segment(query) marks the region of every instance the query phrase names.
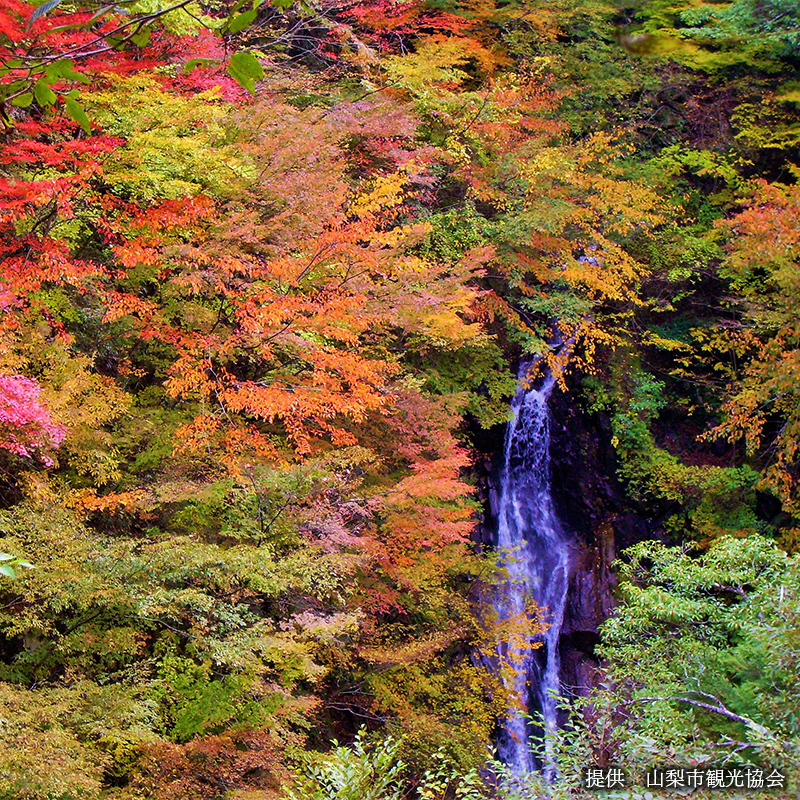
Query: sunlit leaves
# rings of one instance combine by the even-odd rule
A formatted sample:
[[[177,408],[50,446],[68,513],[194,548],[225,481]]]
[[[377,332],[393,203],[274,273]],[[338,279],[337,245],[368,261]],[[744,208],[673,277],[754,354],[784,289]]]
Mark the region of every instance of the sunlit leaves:
[[[228,68],[229,74],[242,86],[252,94],[255,94],[255,81],[263,79],[264,75],[263,69],[256,56],[249,52],[242,51],[232,54]]]

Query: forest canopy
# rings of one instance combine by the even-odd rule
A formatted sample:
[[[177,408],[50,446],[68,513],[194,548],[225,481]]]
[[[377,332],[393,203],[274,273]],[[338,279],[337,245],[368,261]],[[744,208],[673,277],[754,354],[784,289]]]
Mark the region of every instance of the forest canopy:
[[[800,646],[800,11],[795,0],[708,2],[537,0],[181,1],[6,0],[0,14],[0,797],[10,800],[452,800],[594,797],[580,777],[587,766],[622,763],[637,776],[651,765],[749,765],[782,770],[794,792],[800,771],[797,670]],[[600,523],[582,534],[615,557],[613,611],[591,644],[592,683],[563,694],[558,779],[507,779],[491,748],[509,698],[491,659],[520,630],[486,618],[485,597],[504,576],[490,545],[491,484],[521,360],[551,371],[591,441],[609,518],[635,517],[650,534],[621,553]]]

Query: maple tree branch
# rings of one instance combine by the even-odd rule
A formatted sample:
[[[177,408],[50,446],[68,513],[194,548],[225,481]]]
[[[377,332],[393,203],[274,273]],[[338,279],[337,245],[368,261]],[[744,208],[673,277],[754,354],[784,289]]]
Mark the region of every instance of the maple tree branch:
[[[126,618],[131,619],[139,619],[163,625],[167,629],[185,638],[189,639],[193,639],[193,635],[174,627],[162,620],[157,618],[152,618],[140,615],[126,615]]]
[[[24,595],[19,595],[4,606],[0,606],[0,610],[4,610],[13,606],[19,603],[24,600]]]
[[[349,272],[350,267],[348,267],[347,271],[340,282],[336,287],[337,290],[342,288],[349,282],[363,275],[371,273],[369,267],[351,275]]]
[[[391,88],[399,84],[400,79],[397,80],[374,89],[367,91],[350,101],[350,103],[356,103],[370,96]],[[335,106],[321,113],[319,117],[314,120],[314,124],[321,121],[329,114],[336,110]]]
[[[259,340],[258,345],[254,345],[249,347],[243,345],[243,349],[250,350],[254,350],[257,346],[261,346],[273,340],[284,333],[291,328],[294,323],[296,318],[292,318],[289,322],[284,325],[284,327],[267,337]],[[264,386],[269,385],[261,381],[256,381],[255,384]]]
[[[757,743],[736,741],[727,736],[723,741],[717,742],[710,742],[708,746],[715,747],[728,747],[733,748],[734,752],[749,748],[758,747]]]
[[[484,99],[482,104],[469,122],[465,126],[454,133],[454,136],[459,136],[467,132],[472,126],[479,118],[483,112],[487,105],[489,101],[488,94]]]
[[[221,321],[225,307],[226,302],[226,298],[222,296],[216,320],[211,328],[208,332],[209,336],[217,328]]]
[[[259,507],[260,535],[263,537],[270,532],[272,525],[276,522],[286,509],[296,501],[296,496],[292,495],[278,510],[272,518],[264,525],[261,509]]]
[[[312,257],[310,261],[293,280],[294,283],[299,283],[322,257],[329,252],[334,249],[334,245],[328,244],[318,250]]]
[[[47,226],[57,215],[57,203],[55,199],[52,199],[44,208],[44,213],[38,217],[28,232],[29,235],[34,234],[40,226]],[[50,226],[43,232],[46,234],[52,226]]]
[[[129,41],[131,37],[136,35],[144,25],[189,4],[195,0],[180,0],[182,1],[165,9],[160,9],[122,24],[117,27],[98,36],[90,43],[85,43],[51,56],[38,59],[41,64],[64,59],[72,56],[76,58],[82,58],[108,51],[115,48],[108,46],[96,51],[81,53],[81,49],[102,41],[128,28],[135,26],[134,30],[123,39],[121,43]]]
[[[357,54],[373,65],[378,64],[380,60],[378,54],[358,37],[350,26],[330,20],[322,14],[318,13],[311,18],[320,24],[330,32],[344,32],[347,36],[349,42],[354,48]]]
[[[372,721],[376,721],[386,724],[388,721],[388,717],[375,714],[364,708],[360,708],[357,712],[354,707],[342,704],[332,703],[325,703],[325,707],[334,710],[346,712],[360,718]]]

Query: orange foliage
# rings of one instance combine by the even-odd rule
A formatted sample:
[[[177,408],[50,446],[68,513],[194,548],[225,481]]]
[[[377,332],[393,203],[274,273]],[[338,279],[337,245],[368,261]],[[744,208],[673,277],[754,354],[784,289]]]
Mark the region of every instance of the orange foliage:
[[[789,512],[800,511],[800,405],[800,276],[800,187],[756,181],[752,199],[745,209],[719,225],[729,238],[726,270],[747,302],[746,313],[750,328],[739,335],[740,341],[751,344],[756,352],[747,367],[744,380],[723,407],[727,419],[712,433],[734,441],[744,436],[749,453],[757,453],[764,448],[769,456],[769,464],[764,474],[764,485],[774,491]]]
[[[274,740],[266,731],[236,731],[225,735],[200,737],[183,745],[161,742],[144,746],[132,783],[134,789],[156,800],[221,800],[237,790],[265,791],[277,789],[280,783],[287,780],[288,774],[282,764],[283,744]]]

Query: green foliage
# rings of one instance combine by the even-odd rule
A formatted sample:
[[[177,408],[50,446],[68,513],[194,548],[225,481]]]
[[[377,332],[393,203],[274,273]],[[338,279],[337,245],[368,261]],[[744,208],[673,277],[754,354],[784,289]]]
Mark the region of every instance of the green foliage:
[[[742,49],[738,57],[747,62],[758,63],[758,56],[770,58],[790,57],[800,52],[800,15],[795,4],[787,0],[770,0],[766,3],[757,3],[752,0],[736,0],[730,4],[722,5],[704,4],[681,11],[679,18],[685,29],[682,34],[711,48],[720,48],[729,51],[736,47]]]
[[[168,10],[159,0],[136,0],[130,6],[129,13],[145,15],[161,12],[160,22],[169,33],[181,36],[196,34],[204,27],[213,25],[216,21],[204,14],[199,4],[192,2],[180,7]]]
[[[800,588],[800,565],[768,540],[755,536],[737,539],[724,536],[713,543],[705,554],[691,555],[681,547],[668,548],[657,542],[644,542],[627,551],[627,559],[620,564],[621,606],[603,628],[603,650],[614,682],[632,695],[630,701],[638,707],[637,731],[648,738],[650,748],[675,753],[676,760],[690,756],[698,763],[735,757],[782,765],[792,773],[798,766],[800,731],[793,698],[797,663],[798,622],[794,598]],[[748,742],[746,749],[738,748],[736,742]]]
[[[382,707],[402,722],[404,733],[400,755],[414,775],[422,775],[429,766],[431,753],[439,753],[453,768],[464,773],[479,769],[486,757],[486,748],[497,714],[502,713],[499,697],[491,706],[486,701],[486,694],[498,693],[496,680],[481,667],[476,667],[461,657],[454,658],[446,649],[448,641],[439,642],[429,638],[412,647],[392,647],[390,643],[368,653],[371,660],[382,664],[382,671],[365,676],[367,685]],[[430,652],[444,649],[444,654],[414,659],[415,651]]]
[[[792,0],[773,0],[760,4],[752,0],[736,0],[730,3],[676,3],[663,0],[648,0],[636,9],[636,25],[630,28],[631,50],[639,54],[667,53],[673,58],[694,67],[711,72],[743,66],[773,72],[784,69],[782,61],[796,56],[800,42],[800,20]]]
[[[0,574],[13,579],[17,577],[17,573],[16,568],[21,567],[28,569],[34,568],[31,563],[8,553],[0,553]]]
[[[366,740],[366,734],[362,730],[356,737],[351,747],[340,746],[335,739],[332,743],[334,749],[327,755],[308,756],[304,768],[303,775],[298,777],[293,787],[286,794],[287,800],[398,800],[402,797],[401,780],[405,765],[396,756],[401,742],[390,737],[370,745]]]
[[[230,61],[228,69],[229,73],[237,82],[251,93],[255,95],[255,81],[264,79],[264,71],[255,55],[248,52],[237,52],[232,55]],[[230,28],[231,33],[236,32],[233,28],[235,24],[237,30],[244,28],[255,18],[255,10],[252,10],[252,18],[246,19],[248,11],[232,22]]]
[[[426,377],[426,388],[433,392],[462,398],[463,409],[472,415],[484,429],[506,421],[508,414],[508,402],[516,387],[516,377],[509,367],[507,359],[498,344],[493,339],[469,344],[455,352],[427,353],[422,364]]]
[[[167,655],[162,659],[158,675],[158,684],[149,692],[159,705],[169,739],[183,744],[198,734],[218,733],[228,728],[233,723],[247,727],[256,727],[266,719],[274,708],[262,698],[249,696],[248,687],[253,682],[243,675],[227,675],[216,679],[211,673],[211,665],[207,663],[202,665],[183,657]]]
[[[708,541],[726,533],[749,531],[755,533],[765,529],[755,512],[755,490],[760,475],[749,466],[727,467],[683,463],[679,457],[658,444],[652,430],[661,413],[669,405],[669,396],[665,392],[665,383],[634,367],[624,359],[621,364],[629,372],[616,374],[616,385],[604,386],[590,381],[585,388],[592,392],[591,405],[592,410],[614,409],[611,419],[612,444],[619,459],[617,469],[631,497],[645,509],[662,512],[676,506],[680,509],[666,520],[666,529],[679,540],[688,537]]]
[[[30,697],[31,693],[0,683],[2,726],[0,730],[0,791],[4,796],[29,800],[43,800],[84,797],[94,799],[100,796],[103,773],[108,761],[101,753],[84,748],[75,733],[65,724],[70,712],[69,701],[52,693]]]
[[[431,765],[424,772],[417,790],[420,800],[439,800],[446,797],[453,797],[457,800],[484,800],[491,796],[491,788],[478,768],[465,771],[456,763],[451,760],[443,749],[438,749],[431,757]]]
[[[152,703],[143,699],[137,687],[116,684],[101,686],[90,681],[81,681],[71,686],[50,687],[37,691],[0,683],[2,725],[0,732],[0,790],[4,796],[29,800],[50,800],[54,798],[100,797],[105,775],[126,776],[138,760],[140,746],[157,738],[152,729],[156,713]]]
[[[477,212],[473,203],[467,202],[463,207],[433,215],[429,220],[431,229],[420,249],[423,255],[434,258],[448,264],[456,262],[471,249],[485,244],[491,232],[491,227],[487,220]]]

